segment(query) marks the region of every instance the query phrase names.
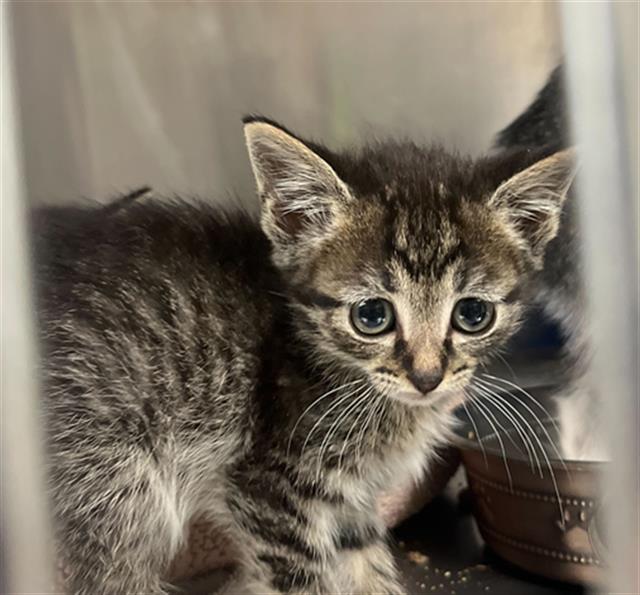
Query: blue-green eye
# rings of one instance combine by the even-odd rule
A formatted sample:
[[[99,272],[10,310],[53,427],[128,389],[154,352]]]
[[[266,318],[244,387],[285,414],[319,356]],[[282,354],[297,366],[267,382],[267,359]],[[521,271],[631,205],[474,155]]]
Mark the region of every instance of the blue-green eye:
[[[374,298],[365,300],[353,305],[351,309],[351,322],[356,331],[364,335],[379,335],[391,331],[395,325],[395,318],[393,306],[389,301],[379,298]]]
[[[458,301],[455,306],[452,315],[452,326],[459,331],[468,334],[473,334],[481,332],[487,329],[495,321],[495,308],[492,303],[478,298],[465,298]]]

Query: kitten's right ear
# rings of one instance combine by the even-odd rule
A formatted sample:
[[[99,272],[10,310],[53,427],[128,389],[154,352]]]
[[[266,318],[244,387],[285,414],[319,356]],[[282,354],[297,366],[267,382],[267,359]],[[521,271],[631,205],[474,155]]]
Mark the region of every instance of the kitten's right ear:
[[[262,227],[277,248],[298,245],[325,236],[333,226],[341,204],[351,199],[349,190],[330,165],[303,142],[275,123],[264,119],[246,118],[244,130],[251,163],[262,205]]]

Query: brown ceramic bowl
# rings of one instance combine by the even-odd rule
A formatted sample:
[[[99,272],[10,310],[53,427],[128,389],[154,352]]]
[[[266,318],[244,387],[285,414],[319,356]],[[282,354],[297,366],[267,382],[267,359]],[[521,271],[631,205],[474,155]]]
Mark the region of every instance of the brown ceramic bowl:
[[[528,571],[548,578],[570,582],[596,585],[604,583],[606,551],[602,538],[601,503],[599,477],[605,472],[607,462],[558,461],[550,458],[548,467],[541,456],[542,476],[538,466],[509,449],[508,445],[517,443],[517,434],[510,437],[503,435],[504,459],[494,437],[484,435],[483,442],[484,454],[475,440],[460,439],[461,456],[473,498],[474,515],[484,540],[502,558]]]

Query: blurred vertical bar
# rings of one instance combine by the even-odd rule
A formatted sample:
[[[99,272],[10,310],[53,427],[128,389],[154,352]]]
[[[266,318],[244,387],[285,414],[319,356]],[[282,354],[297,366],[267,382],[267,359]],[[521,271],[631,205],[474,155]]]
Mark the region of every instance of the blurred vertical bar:
[[[581,223],[583,227],[586,274],[590,303],[594,349],[593,382],[606,404],[602,414],[608,416],[609,438],[613,462],[611,471],[602,484],[610,552],[610,573],[606,593],[635,594],[640,592],[638,573],[640,532],[638,510],[639,499],[638,390],[638,154],[638,58],[637,53],[638,3],[563,2],[561,6],[573,131],[581,153],[581,167],[578,182]]]
[[[18,136],[18,111],[15,102],[15,81],[12,58],[10,3],[0,2],[0,139],[1,143],[0,202],[2,225],[1,315],[2,333],[1,361],[2,369],[0,403],[1,445],[0,468],[0,513],[2,548],[2,593],[51,593],[54,589],[51,538],[43,461],[41,417],[39,412],[38,371],[34,338],[34,314],[28,253],[25,201],[21,171],[21,151]]]

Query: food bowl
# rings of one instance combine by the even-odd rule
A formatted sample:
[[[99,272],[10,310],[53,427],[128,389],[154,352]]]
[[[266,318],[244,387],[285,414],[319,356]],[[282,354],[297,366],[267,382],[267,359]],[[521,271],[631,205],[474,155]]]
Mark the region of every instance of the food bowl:
[[[552,579],[591,585],[601,585],[605,580],[607,552],[603,541],[602,504],[600,479],[607,467],[606,462],[564,461],[550,457],[555,451],[547,446],[552,437],[553,428],[545,422],[537,430],[539,443],[532,438],[530,446],[536,446],[538,458],[523,456],[525,450],[522,434],[506,432],[483,434],[482,444],[477,441],[474,432],[470,432],[467,438],[459,440],[461,455],[472,496],[474,515],[482,536],[495,553],[507,561],[527,571]]]

